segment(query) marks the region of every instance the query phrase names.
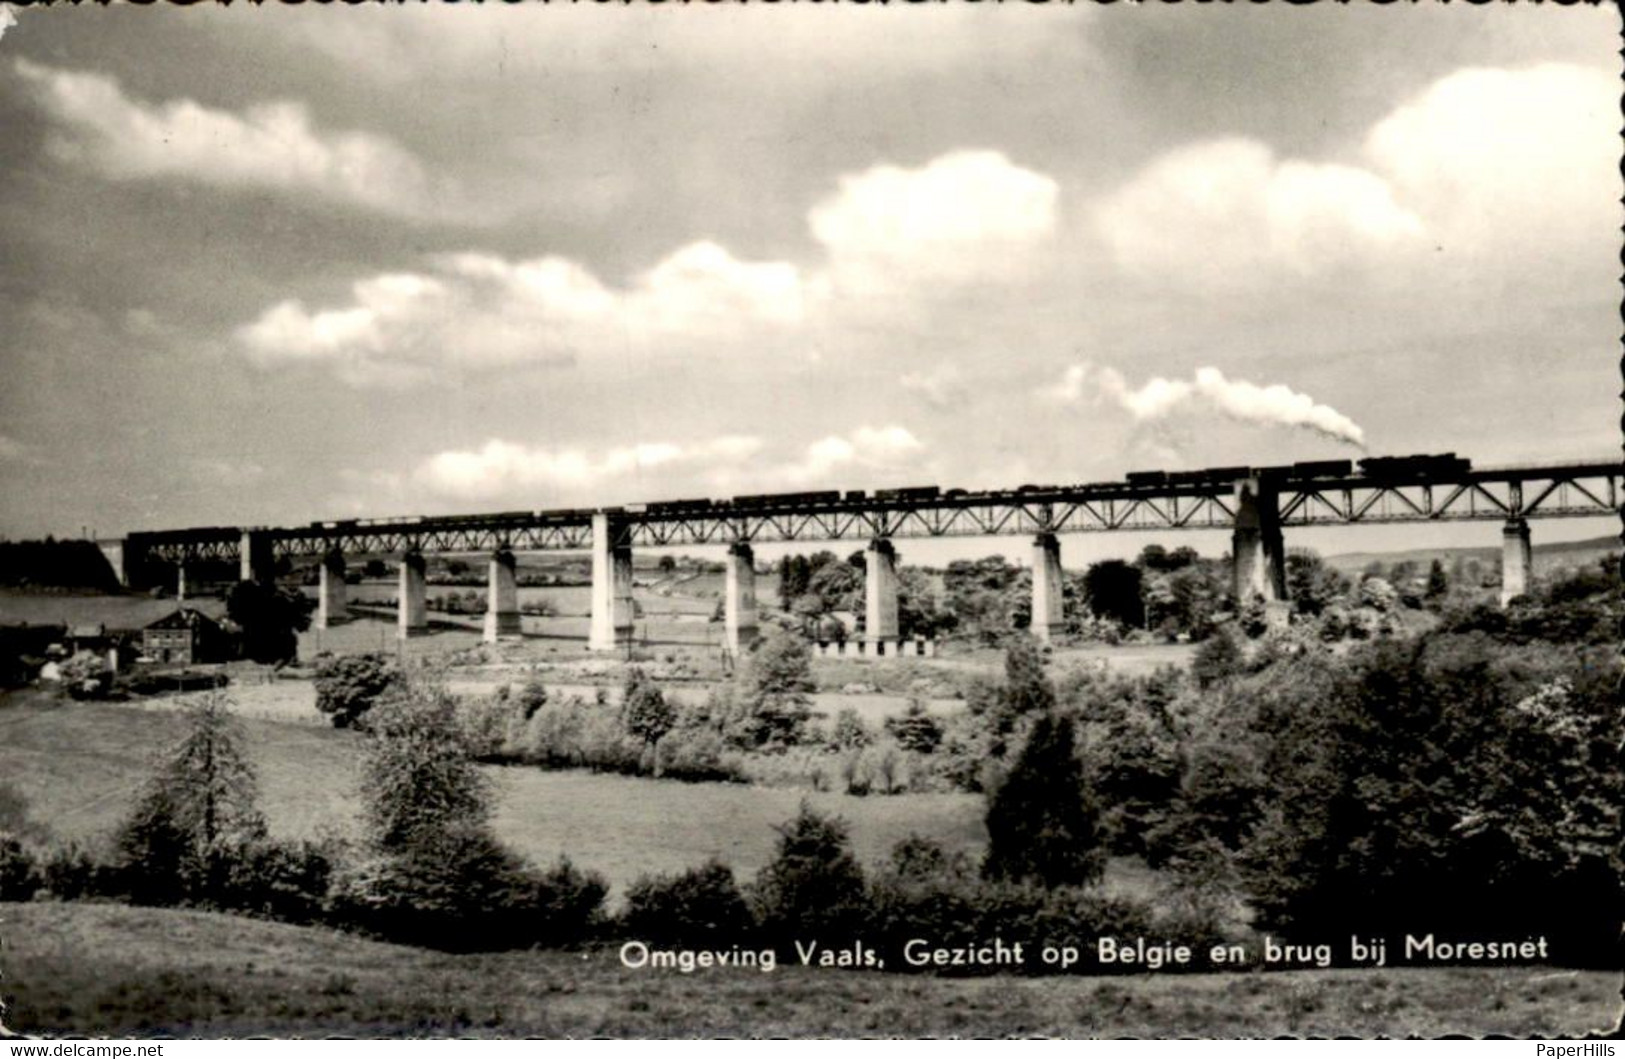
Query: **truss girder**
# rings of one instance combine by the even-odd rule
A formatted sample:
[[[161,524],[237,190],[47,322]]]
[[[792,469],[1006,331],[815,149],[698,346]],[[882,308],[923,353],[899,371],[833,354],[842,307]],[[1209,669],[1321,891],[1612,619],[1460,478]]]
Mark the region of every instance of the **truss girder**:
[[[717,510],[657,511],[612,508],[610,524],[616,544],[647,547],[726,544],[731,542],[862,541],[878,537],[931,538],[1186,529],[1227,530],[1236,518],[1231,486],[1221,483],[1209,486],[1143,487],[1110,484],[1058,488],[1027,495],[991,494],[929,498],[905,502],[846,500],[782,510],[721,505]],[[1384,482],[1355,477],[1284,485],[1278,492],[1279,521],[1282,526],[1608,516],[1619,512],[1622,467],[1613,463],[1479,472],[1435,480]],[[586,551],[593,545],[590,513],[540,513],[533,518],[506,515],[390,520],[262,530],[276,558],[318,557],[336,549],[347,554],[470,553],[497,551]],[[132,534],[128,543],[150,562],[239,561],[242,531],[227,527]]]
[[[1449,483],[1337,485],[1318,489],[1300,489],[1281,495],[1280,520],[1283,525],[1381,523],[1427,521],[1504,520],[1523,518],[1585,517],[1617,514],[1620,471],[1610,473],[1534,475],[1497,479],[1487,478]]]

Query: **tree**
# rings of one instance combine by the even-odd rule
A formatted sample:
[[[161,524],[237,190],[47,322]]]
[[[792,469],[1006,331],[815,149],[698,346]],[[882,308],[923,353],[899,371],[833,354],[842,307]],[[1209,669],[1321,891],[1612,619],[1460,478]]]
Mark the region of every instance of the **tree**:
[[[804,739],[806,726],[811,716],[811,700],[808,694],[815,686],[811,677],[810,653],[806,641],[794,631],[775,629],[762,638],[751,655],[744,677],[744,700],[751,714],[756,746],[782,748],[798,744]]]
[[[539,673],[532,673],[520,688],[516,700],[524,720],[528,722],[538,712],[547,705],[549,698],[548,690]]]
[[[1297,549],[1288,553],[1285,560],[1288,595],[1296,611],[1303,614],[1317,615],[1348,590],[1347,580],[1335,570],[1328,566],[1316,552],[1305,549]]]
[[[432,841],[451,830],[485,827],[491,810],[490,786],[469,755],[464,728],[458,721],[456,701],[443,687],[425,683],[406,683],[400,695],[393,696],[372,711],[369,724],[374,736],[367,749],[363,764],[364,815],[371,843],[381,851],[396,851]]]
[[[662,574],[669,577],[676,571],[676,558],[670,555],[664,555],[659,558],[658,567]]]
[[[1141,590],[1142,575],[1140,569],[1120,560],[1106,560],[1089,565],[1085,575],[1085,588],[1090,611],[1098,617],[1111,619],[1130,627],[1141,627],[1145,621]]]
[[[220,899],[224,890],[226,873],[236,850],[266,835],[265,821],[257,807],[257,777],[244,746],[244,733],[231,713],[231,703],[222,693],[210,693],[202,698],[186,712],[187,729],[180,741],[165,754],[118,833],[117,846],[136,900],[155,903],[184,899]]]
[[[1038,643],[1029,635],[1021,634],[1010,637],[1005,654],[1005,681],[999,690],[988,720],[989,732],[988,755],[994,758],[1003,758],[1006,754],[1010,737],[1025,718],[1052,713],[1056,704],[1055,689],[1043,670],[1043,659]]]
[[[639,667],[631,667],[627,673],[622,704],[622,721],[626,731],[643,742],[655,754],[654,772],[657,777],[661,771],[657,744],[675,727],[677,720],[677,709],[666,700],[661,689]]]
[[[1070,718],[1044,714],[1038,720],[1006,780],[991,797],[985,819],[990,841],[982,871],[990,879],[1037,883],[1047,887],[1087,884],[1100,878],[1104,865],[1104,851],[1099,843],[1097,806],[1076,752],[1074,724]]]
[[[1244,658],[1240,642],[1231,626],[1223,626],[1201,644],[1192,662],[1192,673],[1200,687],[1206,688],[1240,672]]]
[[[400,679],[399,672],[385,655],[374,653],[339,656],[320,661],[315,674],[316,708],[329,716],[335,729],[355,726]]]
[[[377,580],[386,578],[389,573],[388,567],[382,559],[372,557],[365,562],[362,573],[366,579]]]
[[[1449,592],[1449,581],[1442,563],[1437,557],[1431,563],[1425,591],[1425,598],[1430,601],[1437,601],[1443,599]]]
[[[229,590],[226,600],[227,617],[240,628],[244,654],[254,661],[266,664],[280,664],[295,660],[298,649],[297,633],[309,628],[315,602],[293,588],[283,588],[254,581],[240,581]]]
[[[817,940],[820,949],[833,949],[858,930],[865,912],[865,885],[862,871],[851,850],[845,821],[819,815],[803,800],[796,818],[775,829],[779,836],[777,854],[758,874],[749,896],[768,939],[782,943],[794,939]]]

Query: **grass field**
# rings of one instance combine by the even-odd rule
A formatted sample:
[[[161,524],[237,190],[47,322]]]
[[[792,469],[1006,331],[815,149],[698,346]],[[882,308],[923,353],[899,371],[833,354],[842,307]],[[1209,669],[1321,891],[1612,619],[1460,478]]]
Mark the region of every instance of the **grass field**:
[[[686,784],[675,781],[515,767],[490,769],[497,791],[496,829],[502,840],[541,863],[567,853],[578,865],[603,873],[617,890],[644,872],[682,870],[716,854],[747,878],[771,857],[776,837],[772,827],[795,816],[803,791],[732,784]],[[93,839],[112,830],[148,775],[151,758],[180,735],[183,718],[173,711],[63,702],[15,693],[0,701],[0,775],[17,785],[29,799],[34,817],[64,838]],[[361,737],[353,732],[249,718],[243,721],[261,789],[261,803],[274,834],[308,837],[324,830],[348,831],[355,825]],[[863,797],[818,792],[804,795],[817,808],[846,818],[860,861],[878,863],[898,840],[915,832],[975,853],[985,844],[982,799],[972,795],[927,794]]]
[[[1617,974],[1543,969],[1424,969],[1025,979],[1002,976],[960,980],[780,966],[773,974],[745,968],[683,973],[623,968],[613,949],[458,956],[369,942],[333,932],[206,913],[115,905],[0,904],[0,947],[4,952],[8,1026],[25,1034],[113,1036],[598,1037],[709,1036],[752,1037],[1107,1037],[1439,1036],[1443,1035],[1578,1036],[1610,1024],[1616,1012]]]

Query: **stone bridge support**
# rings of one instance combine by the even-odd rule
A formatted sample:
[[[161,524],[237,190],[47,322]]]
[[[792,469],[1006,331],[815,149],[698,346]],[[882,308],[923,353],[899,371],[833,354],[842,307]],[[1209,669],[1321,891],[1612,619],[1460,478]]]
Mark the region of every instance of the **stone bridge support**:
[[[258,530],[242,530],[239,548],[239,580],[269,584],[275,580],[275,565],[270,537],[265,532]]]
[[[501,548],[490,556],[488,572],[487,610],[485,615],[483,635],[484,642],[495,643],[500,639],[518,637],[522,630],[518,599],[515,555],[506,548]]]
[[[1059,539],[1052,533],[1041,533],[1034,538],[1032,554],[1032,601],[1031,632],[1041,642],[1050,642],[1053,636],[1064,630],[1064,588]]]
[[[616,543],[615,537],[620,527],[603,514],[594,514],[592,526],[592,572],[591,617],[588,648],[594,651],[611,651],[632,640],[634,619],[632,550],[629,543]]]
[[[725,604],[725,647],[736,656],[749,649],[756,639],[758,626],[755,581],[754,554],[749,542],[739,541],[729,546],[726,563]]]
[[[889,538],[876,538],[870,542],[866,555],[865,596],[865,630],[864,639],[868,654],[875,656],[895,654],[900,633],[898,595],[899,587],[896,550]]]
[[[1284,540],[1279,520],[1277,497],[1273,489],[1262,488],[1257,478],[1236,482],[1234,497],[1236,510],[1232,538],[1233,574],[1233,591],[1239,604],[1253,598],[1262,598],[1267,604],[1287,601]]]
[[[1502,537],[1502,580],[1500,594],[1501,607],[1507,606],[1512,599],[1529,591],[1532,584],[1532,553],[1530,529],[1527,521],[1521,518],[1513,518],[1504,523]]]
[[[346,584],[345,579],[346,565],[342,551],[335,548],[325,555],[320,564],[318,605],[314,627],[325,630],[348,619]]]
[[[428,627],[426,601],[426,561],[420,552],[413,550],[403,554],[399,569],[397,625],[399,638],[403,639],[426,632]]]
[[[186,563],[183,561],[176,564],[176,601],[182,603],[186,601],[188,592]]]

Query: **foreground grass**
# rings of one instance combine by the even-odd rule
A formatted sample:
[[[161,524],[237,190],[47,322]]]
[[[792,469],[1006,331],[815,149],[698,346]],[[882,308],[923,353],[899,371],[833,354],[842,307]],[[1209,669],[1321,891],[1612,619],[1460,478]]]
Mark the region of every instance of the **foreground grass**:
[[[115,1036],[627,1036],[976,1036],[1299,1036],[1579,1035],[1610,1022],[1617,975],[1542,969],[1426,969],[1029,979],[1001,977],[961,980],[784,967],[770,975],[753,969],[699,972],[633,971],[620,967],[614,949],[456,956],[370,942],[332,932],[198,912],[71,904],[0,904],[0,935],[9,1026],[25,1034]]]

